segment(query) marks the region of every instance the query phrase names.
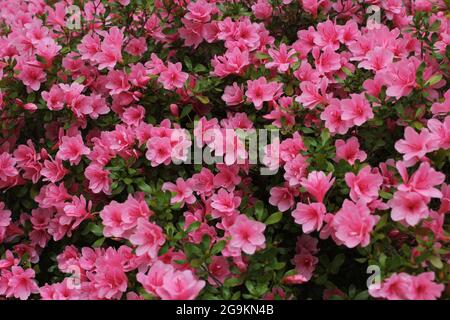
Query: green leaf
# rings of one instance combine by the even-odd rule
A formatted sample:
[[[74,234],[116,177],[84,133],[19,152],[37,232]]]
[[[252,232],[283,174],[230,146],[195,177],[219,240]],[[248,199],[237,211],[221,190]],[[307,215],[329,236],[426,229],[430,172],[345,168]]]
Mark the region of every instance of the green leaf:
[[[187,234],[188,233],[195,231],[199,229],[201,225],[201,222],[200,221],[196,221],[192,223],[191,223],[187,229],[186,230]]]
[[[429,259],[429,260],[433,266],[437,268],[438,269],[442,269],[443,267],[443,263],[441,259],[437,256],[431,256]]]
[[[343,254],[337,254],[339,255],[335,256],[334,260],[332,261],[330,269],[331,273],[336,274],[338,273],[340,268],[344,262],[345,260],[345,255]]]
[[[98,248],[102,246],[105,240],[105,238],[103,237],[95,241],[92,245],[93,248]]]
[[[440,81],[441,81],[442,77],[442,74],[436,74],[426,81],[425,86],[428,87],[432,86],[436,84]]]
[[[210,101],[208,97],[202,96],[197,96],[197,99],[203,104],[208,104]]]
[[[226,287],[234,287],[242,284],[242,280],[238,278],[230,278],[225,280],[224,285]]]
[[[270,225],[278,223],[281,219],[283,215],[283,213],[281,212],[276,212],[274,213],[268,217],[264,223],[267,225]]]
[[[369,296],[369,294],[367,290],[360,292],[354,297],[354,300],[367,300]]]
[[[221,253],[225,246],[226,246],[226,242],[225,240],[221,240],[215,244],[211,250],[211,255],[215,255]]]

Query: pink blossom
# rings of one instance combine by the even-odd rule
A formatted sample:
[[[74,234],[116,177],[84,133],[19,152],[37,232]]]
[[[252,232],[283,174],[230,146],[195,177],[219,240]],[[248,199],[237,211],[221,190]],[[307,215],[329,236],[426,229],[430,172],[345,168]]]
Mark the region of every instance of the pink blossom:
[[[370,241],[370,234],[380,217],[375,215],[371,215],[369,210],[363,201],[358,201],[356,204],[346,199],[343,204],[342,208],[335,215],[332,222],[336,237],[341,241],[349,248],[353,248],[360,244],[363,247],[369,245]]]
[[[443,284],[439,284],[435,282],[435,276],[434,272],[426,272],[415,276],[404,273],[395,273],[383,281],[380,289],[370,289],[369,292],[372,296],[392,300],[437,300],[441,295],[445,288]]]
[[[387,96],[394,97],[399,100],[401,97],[408,96],[416,86],[416,72],[419,66],[420,62],[417,58],[413,57],[408,59],[403,59],[395,63],[391,64],[387,67],[383,73],[384,80],[387,86],[387,90],[386,92]]]
[[[139,38],[134,38],[130,40],[125,48],[125,51],[130,54],[136,56],[140,56],[147,51],[147,47],[146,40],[143,36]]]
[[[263,223],[257,221],[251,220],[245,215],[241,214],[242,215],[238,215],[234,223],[228,230],[231,236],[230,245],[232,248],[236,248],[241,250],[245,253],[252,255],[257,250],[265,248],[265,240],[264,231],[266,227]]]
[[[232,50],[228,50],[224,55],[219,57],[215,56],[212,61],[212,65],[214,69],[210,74],[220,77],[225,77],[231,74],[239,74],[243,72],[244,68],[250,64],[249,56],[249,52],[246,50],[241,51],[237,46]]]
[[[185,18],[192,21],[201,23],[205,23],[211,20],[211,15],[215,13],[216,13],[217,9],[214,3],[210,3],[204,0],[197,0],[199,1],[188,3],[187,8],[188,12],[186,13]]]
[[[445,180],[445,176],[443,173],[439,172],[432,168],[428,162],[423,162],[410,178],[409,177],[403,162],[397,162],[396,166],[404,182],[398,186],[398,190],[403,191],[413,191],[427,198],[429,197],[440,198],[442,197],[442,193],[438,189],[433,187],[442,184]]]
[[[291,64],[295,63],[299,59],[296,57],[296,53],[294,49],[290,49],[288,52],[288,48],[283,42],[280,46],[278,51],[273,49],[269,49],[268,52],[273,61],[266,63],[266,68],[277,68],[278,73],[285,73],[289,68]]]
[[[10,177],[14,177],[18,175],[18,171],[15,167],[16,163],[16,161],[9,153],[5,152],[0,155],[0,180],[5,181],[7,181]]]
[[[190,180],[189,179],[189,183],[194,191],[200,194],[210,195],[212,193],[214,186],[214,175],[210,170],[206,168],[202,168],[202,170],[198,173],[194,174]]]
[[[70,137],[68,136],[63,136],[61,140],[61,144],[57,153],[56,158],[63,160],[68,160],[71,165],[78,165],[83,155],[89,155],[90,149],[84,145],[81,135],[80,133],[75,136]]]
[[[84,175],[88,179],[89,183],[89,188],[92,192],[97,193],[102,192],[106,194],[111,194],[111,188],[112,180],[109,176],[110,172],[106,170],[100,165],[96,163],[91,163],[86,169]]]
[[[277,206],[280,211],[282,212],[286,211],[294,206],[295,202],[294,197],[298,195],[298,191],[296,189],[288,187],[275,187],[271,188],[270,193],[269,203],[274,206]]]
[[[170,139],[166,137],[155,137],[150,138],[147,142],[147,147],[146,158],[151,161],[151,166],[155,167],[161,164],[167,165],[171,162],[172,152],[171,146]]]
[[[392,209],[391,214],[391,218],[395,221],[405,221],[408,225],[414,226],[418,224],[420,220],[427,218],[429,214],[429,210],[427,204],[427,202],[425,198],[419,194],[414,192],[409,192],[397,191],[392,199],[388,203]]]
[[[335,25],[330,19],[325,22],[319,23],[317,26],[317,31],[314,36],[314,43],[318,46],[324,50],[328,48],[335,52],[340,46],[339,39],[339,33]]]
[[[361,94],[350,94],[351,99],[345,99],[341,101],[342,114],[341,118],[345,121],[352,121],[353,125],[360,126],[368,120],[372,119],[374,116],[372,109],[369,103],[365,97]]]
[[[334,52],[334,50],[329,46],[327,46],[320,54],[318,48],[313,48],[313,56],[315,61],[315,65],[318,72],[322,74],[335,71],[341,69],[341,58],[339,54]]]
[[[240,86],[235,82],[230,86],[226,86],[224,92],[222,96],[222,100],[225,101],[228,106],[235,106],[240,104],[244,102],[244,90],[242,85]]]
[[[239,213],[237,209],[241,202],[241,197],[235,196],[233,192],[228,193],[225,189],[221,188],[218,192],[211,197],[212,202],[211,206],[214,210],[212,215],[214,216],[212,217],[231,216]]]
[[[434,134],[439,140],[439,148],[446,149],[450,149],[450,116],[446,116],[442,123],[436,119],[430,119],[427,124],[427,125],[433,135]]]
[[[308,164],[305,157],[299,154],[293,159],[287,162],[286,163],[284,167],[285,172],[284,177],[287,182],[288,182],[289,186],[298,186],[303,177],[306,175]]]
[[[341,100],[336,99],[331,99],[329,104],[320,115],[320,119],[325,121],[325,127],[328,128],[331,133],[345,134],[349,129],[352,125],[352,121],[344,120],[342,117],[343,113]]]
[[[335,161],[343,160],[347,161],[350,165],[354,165],[357,159],[361,162],[367,159],[367,154],[359,149],[360,145],[357,137],[352,137],[346,141],[340,139],[336,140],[335,144],[336,152],[336,156]]]
[[[263,102],[268,102],[274,100],[279,94],[282,87],[282,83],[272,82],[267,82],[266,77],[261,77],[256,80],[248,80],[247,83],[248,88],[245,94],[250,102],[253,103],[256,109],[259,110],[262,108]]]
[[[432,134],[426,129],[422,129],[421,133],[417,133],[414,129],[410,127],[406,127],[404,135],[404,139],[398,140],[395,144],[395,148],[398,152],[402,153],[405,161],[407,161],[415,158],[421,159],[428,153],[438,149],[439,140]]]
[[[182,178],[177,178],[176,184],[169,182],[164,183],[161,189],[164,191],[169,191],[174,194],[171,200],[171,204],[180,203],[182,207],[185,202],[192,205],[196,200],[189,182],[184,181]]]
[[[371,166],[367,166],[359,171],[358,176],[351,172],[345,173],[345,180],[346,184],[350,187],[350,198],[355,202],[359,200],[365,203],[368,203],[378,198],[378,192],[383,182],[383,177],[378,173],[372,173]]]
[[[326,194],[333,184],[336,178],[332,178],[332,172],[325,176],[325,173],[321,171],[313,171],[307,175],[309,177],[301,179],[301,186],[305,188],[307,192],[315,198],[318,202],[322,203]]]
[[[62,89],[58,86],[57,85],[53,85],[50,90],[51,91],[44,91],[41,93],[42,97],[46,102],[49,109],[55,111],[62,110],[64,107],[64,102]]]
[[[409,298],[412,300],[435,300],[440,297],[444,289],[444,284],[438,284],[434,282],[435,276],[434,272],[426,272],[418,275],[412,278],[411,289],[409,292]]]
[[[252,11],[256,18],[261,20],[265,20],[270,18],[272,15],[272,10],[273,12],[272,5],[266,0],[258,0],[256,3],[251,6]]]
[[[112,27],[108,32],[104,32],[104,38],[100,46],[100,51],[96,53],[93,57],[99,65],[98,68],[101,70],[106,68],[110,69],[114,68],[117,63],[122,61],[122,46],[124,38],[124,32],[117,27]],[[94,44],[96,41],[94,38]]]
[[[295,269],[297,273],[297,277],[299,276],[303,277],[302,282],[305,282],[310,280],[312,276],[317,264],[318,264],[319,259],[311,254],[310,252],[304,251],[306,252],[301,252],[295,255],[293,259],[292,258],[292,262],[295,266]]]
[[[323,220],[326,213],[326,207],[321,203],[314,203],[308,204],[298,203],[296,209],[292,211],[292,215],[295,219],[295,223],[302,225],[302,229],[304,233],[309,233],[313,231],[317,231],[321,229],[323,224]]]
[[[389,66],[392,62],[394,56],[391,51],[381,47],[376,47],[368,53],[363,61],[358,64],[358,68],[363,68],[369,70],[379,71]]]
[[[122,92],[127,91],[131,88],[129,83],[127,74],[125,72],[116,70],[111,70],[108,74],[107,79],[108,77],[108,81],[105,86],[105,87],[110,90],[110,95],[119,94]]]
[[[128,238],[132,233],[132,229],[134,226],[133,222],[129,220],[128,216],[126,214],[125,206],[115,201],[113,201],[104,207],[100,213],[100,217],[102,218],[102,222],[104,226],[103,233],[105,237],[117,237]]]
[[[192,300],[196,298],[205,285],[205,281],[197,279],[194,274],[191,270],[185,270],[181,271],[177,270],[173,272],[166,272],[162,278],[162,285],[156,289],[156,292],[159,297],[164,300]]]
[[[178,62],[178,63],[174,64],[169,61],[167,69],[161,72],[158,81],[163,85],[164,89],[168,90],[172,90],[176,88],[182,88],[189,76],[188,74],[182,71],[182,64]]]
[[[42,83],[46,81],[46,74],[43,70],[43,69],[34,65],[30,65],[26,64],[22,68],[18,77],[23,83],[26,86],[30,89],[34,91],[38,91],[40,88]]]
[[[62,160],[57,158],[57,159],[46,160],[44,161],[44,165],[40,172],[43,177],[44,177],[43,181],[49,181],[54,183],[59,181],[63,179],[64,177],[68,172],[68,171],[64,166],[62,162]]]
[[[144,218],[139,218],[137,221],[137,227],[135,232],[129,238],[131,243],[137,246],[136,253],[138,256],[147,255],[152,259],[155,259],[158,255],[159,250],[165,242],[164,234],[161,228],[157,225],[151,222]]]
[[[7,296],[12,297],[13,296],[21,300],[26,300],[33,293],[38,293],[38,287],[34,279],[35,273],[33,269],[29,268],[25,270],[21,267],[17,266],[13,266],[11,269],[12,274],[8,281],[8,285]]]

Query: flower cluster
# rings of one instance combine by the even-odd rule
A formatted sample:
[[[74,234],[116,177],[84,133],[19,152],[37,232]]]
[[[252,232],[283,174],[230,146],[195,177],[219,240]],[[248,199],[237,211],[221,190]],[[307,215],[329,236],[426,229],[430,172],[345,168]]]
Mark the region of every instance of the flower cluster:
[[[448,177],[450,170],[450,25],[448,1],[438,0],[254,0],[56,1],[0,0],[0,299],[294,299],[440,299],[449,298],[450,263],[450,187]],[[376,283],[369,283],[367,270],[375,266],[379,272]]]

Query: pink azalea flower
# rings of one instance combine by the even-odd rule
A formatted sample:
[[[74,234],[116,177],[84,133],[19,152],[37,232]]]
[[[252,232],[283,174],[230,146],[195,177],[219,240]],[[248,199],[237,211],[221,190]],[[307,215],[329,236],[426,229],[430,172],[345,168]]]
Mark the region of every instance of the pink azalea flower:
[[[395,144],[395,148],[398,152],[402,153],[405,161],[407,161],[415,158],[421,159],[428,153],[438,149],[439,141],[434,134],[432,134],[426,129],[422,129],[421,133],[417,133],[414,129],[410,127],[406,127],[404,135],[405,139],[398,140]]]
[[[162,187],[162,191],[169,191],[175,194],[171,199],[171,204],[180,203],[183,207],[185,202],[192,205],[196,200],[195,196],[193,195],[193,191],[189,183],[185,181],[181,178],[177,178],[176,184],[169,182],[165,182]]]
[[[301,186],[305,188],[307,192],[315,198],[318,202],[322,203],[324,198],[326,194],[333,184],[336,178],[332,178],[332,172],[325,176],[325,173],[321,171],[313,171],[307,175],[309,177],[301,179]]]
[[[137,246],[136,252],[137,256],[148,255],[151,259],[155,259],[158,255],[159,250],[165,242],[165,237],[163,231],[157,224],[150,222],[145,218],[138,218],[137,223],[136,231],[128,238],[132,244]]]
[[[341,58],[339,54],[334,52],[334,51],[329,45],[320,53],[317,47],[313,49],[313,56],[315,61],[315,65],[317,70],[320,74],[323,74],[339,70],[341,69]]]
[[[218,193],[213,195],[211,198],[212,201],[211,206],[214,210],[212,214],[213,217],[230,216],[234,215],[239,213],[237,209],[241,202],[241,198],[234,195],[233,190],[229,194],[225,189],[221,188]]]
[[[394,97],[399,100],[401,97],[408,96],[416,86],[416,72],[420,64],[420,62],[417,58],[413,57],[412,58],[406,59],[401,60],[388,66],[383,73],[384,80],[387,86],[386,94],[390,97]]]
[[[253,103],[256,109],[259,110],[262,108],[263,102],[268,102],[276,99],[279,95],[282,87],[282,83],[272,82],[267,82],[266,77],[261,77],[256,80],[248,80],[247,83],[248,88],[245,94],[250,102]]]
[[[106,68],[110,69],[114,68],[117,63],[122,61],[122,46],[124,39],[124,35],[123,30],[121,30],[117,27],[112,27],[108,32],[104,32],[104,38],[100,46],[101,50],[97,53],[93,57],[99,65],[98,67],[100,71],[101,70]],[[96,40],[94,39],[93,43],[96,43]]]
[[[48,109],[55,111],[62,110],[64,107],[63,91],[62,90],[58,85],[53,85],[50,90],[51,91],[44,91],[41,93],[42,97],[47,104]]]
[[[314,43],[318,46],[323,49],[329,48],[333,51],[335,51],[340,47],[339,38],[339,34],[338,30],[335,25],[330,19],[325,22],[319,23],[317,26],[317,31],[314,36]]]
[[[63,136],[61,139],[61,143],[58,151],[56,155],[57,158],[63,160],[68,160],[71,165],[78,165],[83,155],[89,155],[90,149],[84,145],[81,135],[81,133],[71,137],[67,136]]]
[[[13,266],[11,269],[12,274],[8,281],[8,287],[7,294],[8,298],[13,296],[21,300],[27,300],[32,293],[38,293],[38,287],[34,279],[35,273],[33,269],[29,268],[25,270],[19,266]]]
[[[107,79],[108,77],[108,81],[105,86],[105,87],[110,90],[110,94],[112,95],[121,93],[129,90],[130,89],[130,85],[129,83],[127,74],[125,72],[117,70],[111,70],[108,74]]]
[[[172,273],[168,271],[162,278],[162,286],[156,288],[156,292],[159,297],[164,300],[192,300],[196,298],[205,285],[205,281],[197,279],[194,274],[191,270],[185,270],[181,271],[177,270]]]
[[[369,103],[365,97],[361,94],[350,94],[351,99],[345,99],[341,101],[342,114],[341,118],[345,121],[349,121],[353,123],[353,125],[360,126],[368,120],[372,119],[374,116],[372,109]]]
[[[284,177],[287,182],[288,182],[289,186],[298,186],[303,177],[305,176],[307,172],[308,164],[305,157],[299,154],[293,159],[287,162],[286,163],[284,167],[285,172]]]
[[[396,166],[404,182],[398,186],[398,190],[407,192],[408,191],[413,191],[427,198],[442,198],[442,193],[434,186],[441,185],[445,180],[445,176],[443,173],[439,172],[432,168],[428,162],[423,162],[419,167],[415,173],[409,178],[404,163],[399,161]]]
[[[22,68],[18,77],[23,83],[26,86],[30,89],[34,91],[38,91],[40,88],[42,83],[46,81],[46,74],[43,70],[42,68],[32,65],[25,64]]]
[[[0,155],[0,180],[5,181],[7,181],[10,177],[14,177],[18,175],[18,171],[15,167],[16,163],[16,159],[13,158],[9,153],[5,152]]]
[[[383,182],[383,177],[378,173],[371,173],[371,166],[367,166],[359,171],[358,176],[351,172],[345,173],[345,181],[347,185],[350,189],[350,198],[355,202],[359,200],[365,203],[368,203],[378,198],[378,192]]]
[[[439,148],[446,149],[450,149],[450,116],[446,116],[442,123],[436,119],[430,119],[427,124],[427,125],[433,135],[434,134],[439,140]]]
[[[190,180],[189,179],[189,183],[194,191],[200,194],[210,195],[212,192],[214,188],[214,175],[210,170],[206,168],[202,168],[201,172],[199,173],[194,174]]]
[[[182,64],[178,62],[178,63],[174,64],[169,61],[167,69],[161,72],[158,81],[163,85],[164,89],[168,90],[172,90],[178,88],[182,88],[189,76],[188,74],[182,71]]]
[[[230,245],[233,248],[241,249],[244,253],[252,255],[257,250],[265,248],[265,240],[264,231],[266,227],[263,223],[256,221],[250,220],[245,214],[238,215],[234,223],[228,230],[231,236]]]
[[[244,70],[244,68],[250,64],[249,55],[248,49],[242,51],[237,46],[231,50],[227,50],[224,56],[214,57],[211,63],[214,69],[210,74],[220,77],[225,77],[231,74],[241,74]]]
[[[331,133],[345,134],[352,125],[352,122],[347,120],[347,121],[342,118],[343,111],[341,102],[337,99],[331,99],[329,104],[320,115],[320,118],[325,121],[325,127],[328,128]]]
[[[293,259],[292,258],[292,262],[295,266],[295,269],[297,273],[297,277],[299,276],[303,277],[302,282],[305,282],[310,280],[318,263],[319,259],[311,254],[310,252],[304,251],[306,252],[301,252],[295,255]]]
[[[170,138],[166,137],[158,137],[157,136],[150,138],[147,142],[147,147],[146,158],[151,161],[151,166],[155,167],[161,164],[167,165],[171,162],[172,154],[172,150],[171,145]]]
[[[326,213],[326,207],[321,203],[314,203],[308,204],[298,203],[296,209],[292,211],[292,215],[295,219],[295,223],[302,225],[302,229],[304,233],[310,233],[313,231],[318,231],[322,228],[323,222],[324,217]]]
[[[228,106],[235,106],[240,104],[244,102],[244,90],[242,84],[240,87],[235,81],[232,86],[226,86],[224,92],[222,96],[222,100],[225,101]]]
[[[342,208],[335,215],[332,222],[336,237],[341,241],[349,248],[353,248],[359,245],[364,247],[370,244],[370,234],[376,224],[379,220],[380,216],[371,215],[369,209],[363,201],[358,201],[356,204],[346,199],[343,204]]]
[[[434,272],[426,272],[418,275],[414,277],[412,277],[411,288],[409,292],[409,298],[412,300],[435,300],[439,298],[442,294],[445,288],[443,284],[438,284],[434,282],[435,278]]]
[[[302,104],[306,108],[311,109],[319,105],[324,105],[328,104],[330,95],[326,93],[326,91],[328,84],[328,80],[322,80],[319,84],[308,81],[302,82],[300,84],[300,88],[302,92],[298,97],[294,100]]]
[[[369,288],[369,292],[373,297],[382,298],[390,300],[437,300],[441,295],[445,288],[443,284],[434,283],[435,277],[434,272],[426,272],[415,276],[404,273],[395,273],[383,281],[380,289]]]
[[[357,159],[361,162],[367,159],[367,154],[359,149],[360,145],[357,137],[352,137],[346,141],[340,139],[336,140],[335,144],[336,152],[336,156],[335,161],[343,160],[347,161],[350,165],[354,165]]]
[[[100,165],[96,163],[91,163],[86,169],[84,175],[89,181],[89,188],[92,192],[97,193],[102,192],[106,194],[111,194],[111,188],[112,180],[109,176],[110,172],[106,170]]]
[[[265,20],[271,18],[273,9],[271,4],[266,0],[258,0],[256,3],[251,6],[252,11],[256,18],[261,20]]]
[[[274,206],[277,206],[280,211],[282,212],[286,211],[294,206],[295,202],[294,197],[298,195],[298,191],[296,189],[288,187],[275,187],[271,188],[270,193],[269,203]]]
[[[117,202],[113,201],[104,207],[100,213],[101,220],[104,226],[103,233],[105,237],[115,237],[128,238],[132,233],[131,229],[135,227],[134,226],[133,222],[129,220],[128,216],[126,214],[125,205]]]
[[[44,161],[44,165],[40,172],[43,177],[44,177],[43,181],[49,181],[55,183],[63,179],[65,175],[69,172],[63,165],[62,160],[57,158],[57,159],[46,160]]]
[[[392,62],[394,56],[391,51],[381,47],[376,47],[368,53],[363,61],[358,64],[358,68],[363,68],[369,70],[378,71],[384,69],[389,66]]]
[[[427,205],[427,200],[421,195],[415,192],[409,192],[397,191],[392,199],[388,203],[391,208],[392,208],[391,215],[392,220],[397,221],[405,221],[408,225],[414,226],[418,224],[420,220],[427,218],[429,214],[429,209]]]
[[[288,52],[288,48],[283,42],[280,46],[278,51],[273,49],[268,49],[268,53],[272,59],[272,61],[265,64],[266,68],[277,68],[278,73],[285,73],[289,69],[290,65],[298,61],[295,50],[291,48]]]

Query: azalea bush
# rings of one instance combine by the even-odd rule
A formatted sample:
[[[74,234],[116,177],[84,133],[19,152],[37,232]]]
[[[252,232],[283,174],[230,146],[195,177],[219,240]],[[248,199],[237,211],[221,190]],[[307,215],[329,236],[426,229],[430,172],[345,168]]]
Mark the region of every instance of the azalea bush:
[[[0,0],[0,299],[436,299],[446,299],[450,296],[449,282],[450,145],[450,101],[449,78],[450,38],[449,1],[439,0],[256,0]]]

